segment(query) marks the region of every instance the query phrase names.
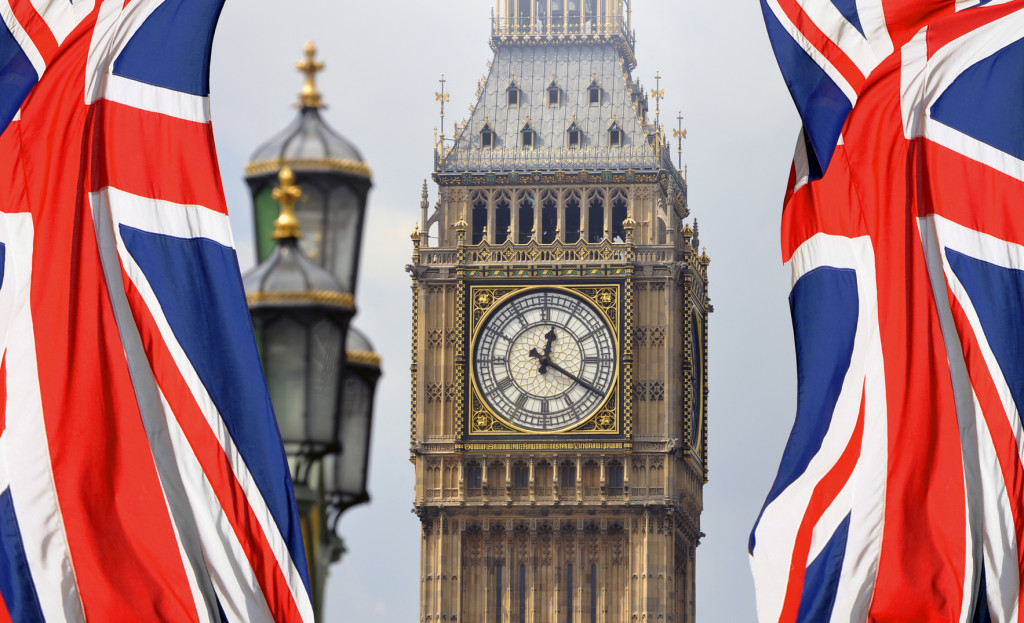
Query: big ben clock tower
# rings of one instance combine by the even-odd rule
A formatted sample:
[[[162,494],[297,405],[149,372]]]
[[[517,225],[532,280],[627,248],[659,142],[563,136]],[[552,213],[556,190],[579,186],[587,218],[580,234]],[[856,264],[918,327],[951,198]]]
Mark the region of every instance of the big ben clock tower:
[[[660,116],[663,89],[645,90],[632,73],[636,66],[629,0],[496,0],[491,30],[493,56],[468,119],[455,125],[454,137],[437,139],[433,177],[439,189],[433,207],[424,184],[420,225],[413,233],[412,279],[411,456],[416,471],[416,511],[421,521],[420,622],[613,623],[639,621],[694,622],[694,576],[703,486],[707,476],[707,256],[700,249],[696,224],[690,226],[685,177],[674,165]]]

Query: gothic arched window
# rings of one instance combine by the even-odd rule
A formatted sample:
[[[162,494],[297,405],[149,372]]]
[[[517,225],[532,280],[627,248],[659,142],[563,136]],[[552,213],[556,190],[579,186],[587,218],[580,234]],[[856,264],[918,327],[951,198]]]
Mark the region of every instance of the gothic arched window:
[[[612,238],[613,242],[625,242],[625,231],[623,227],[623,223],[627,215],[627,197],[625,192],[621,190],[617,190],[613,195],[612,200]]]
[[[541,242],[544,244],[549,244],[555,241],[557,234],[557,204],[555,191],[547,190],[541,194]]]
[[[511,205],[510,194],[506,191],[499,192],[495,199],[494,210],[495,208],[493,238],[495,243],[502,244],[508,239],[511,222]]]
[[[516,492],[524,492],[528,489],[529,483],[529,468],[525,462],[517,462],[513,467],[513,487]]]
[[[604,237],[604,203],[603,198],[600,192],[595,192],[589,198],[588,213],[587,242],[592,243],[599,243]]]
[[[607,483],[609,495],[617,496],[623,494],[624,478],[623,464],[618,461],[612,461],[607,468]]]
[[[567,243],[574,243],[579,240],[581,232],[581,212],[580,208],[581,204],[579,192],[574,190],[569,192],[566,196],[564,210],[564,227],[565,231],[563,240]]]
[[[525,244],[529,242],[533,236],[534,224],[535,193],[532,191],[527,191],[522,193],[519,204],[518,221],[518,229],[516,243],[521,244]]]
[[[574,494],[576,486],[576,466],[574,462],[570,461],[565,461],[559,465],[559,481],[560,491],[564,494]]]
[[[482,487],[482,468],[480,464],[474,461],[466,464],[465,479],[467,489],[472,493],[474,492],[478,494]]]
[[[486,236],[487,224],[487,204],[485,192],[478,191],[473,194],[471,199],[472,203],[471,215],[472,223],[472,227],[471,244],[477,244],[484,240]]]

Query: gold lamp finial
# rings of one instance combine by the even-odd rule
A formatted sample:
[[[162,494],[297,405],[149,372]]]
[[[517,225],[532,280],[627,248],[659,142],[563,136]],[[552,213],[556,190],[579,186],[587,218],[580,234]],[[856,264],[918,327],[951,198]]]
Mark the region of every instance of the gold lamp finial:
[[[323,70],[325,66],[323,62],[314,60],[316,53],[316,46],[312,41],[308,41],[304,46],[305,58],[296,63],[296,69],[305,75],[305,81],[300,92],[300,106],[304,108],[322,108],[323,104],[321,99],[321,95],[315,85],[315,77],[318,72]]]
[[[271,235],[272,239],[277,240],[289,238],[301,238],[299,222],[295,215],[295,203],[302,197],[302,190],[295,182],[295,176],[290,167],[284,166],[278,174],[279,185],[272,190],[272,196],[280,205],[280,213],[274,224],[274,230]]]

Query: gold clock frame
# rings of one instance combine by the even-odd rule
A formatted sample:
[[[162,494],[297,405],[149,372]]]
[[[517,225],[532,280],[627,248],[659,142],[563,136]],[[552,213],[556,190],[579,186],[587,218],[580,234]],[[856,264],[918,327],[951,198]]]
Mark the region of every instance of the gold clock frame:
[[[465,408],[465,438],[481,437],[494,438],[509,436],[523,436],[531,438],[552,436],[594,440],[602,437],[631,435],[632,423],[632,404],[624,390],[632,385],[632,341],[622,337],[632,335],[632,289],[629,280],[603,281],[596,280],[557,284],[547,283],[526,284],[469,283],[465,285],[465,303],[462,316],[467,322],[467,364],[469,374]],[[559,290],[582,299],[593,307],[610,328],[617,358],[611,390],[597,408],[582,421],[560,430],[552,431],[534,431],[517,426],[494,411],[483,398],[478,387],[472,362],[479,330],[491,313],[507,300],[530,292],[542,290]],[[597,442],[600,447],[623,447],[631,444]]]

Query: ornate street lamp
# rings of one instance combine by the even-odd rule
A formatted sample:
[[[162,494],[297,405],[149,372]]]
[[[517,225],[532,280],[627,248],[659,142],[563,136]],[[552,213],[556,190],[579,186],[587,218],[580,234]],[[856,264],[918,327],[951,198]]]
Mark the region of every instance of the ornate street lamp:
[[[344,403],[346,338],[350,321],[355,312],[352,294],[344,291],[333,275],[309,260],[298,248],[301,233],[294,208],[302,193],[290,168],[284,167],[279,174],[280,184],[271,194],[281,207],[272,235],[277,244],[272,253],[243,279],[251,317],[271,400],[291,467],[313,589],[313,606],[320,613],[327,566],[340,555],[340,541],[332,530],[325,530],[328,516],[338,513],[329,510],[325,499],[323,459],[337,455],[345,442],[342,429]],[[356,450],[356,446],[369,444],[368,434],[350,444],[350,452],[365,456],[367,449]]]
[[[324,105],[315,84],[315,76],[325,65],[315,59],[316,47],[310,42],[305,45],[305,58],[297,63],[296,68],[306,76],[299,98],[299,114],[291,124],[256,150],[246,168],[246,178],[253,196],[258,260],[263,261],[273,250],[273,241],[270,236],[278,209],[271,193],[277,171],[284,166],[291,167],[304,194],[296,206],[296,216],[305,235],[298,246],[307,257],[333,274],[345,292],[355,293],[367,195],[372,184],[370,169],[354,146],[329,126],[319,114]]]
[[[306,546],[315,612],[320,614],[328,566],[339,558],[345,548],[334,530],[344,509],[369,500],[366,482],[374,390],[380,374],[379,358],[362,334],[350,330],[367,198],[371,185],[369,168],[354,147],[326,124],[320,114],[323,105],[313,79],[324,64],[315,60],[315,47],[309,42],[297,67],[306,77],[300,94],[298,116],[288,127],[257,149],[246,169],[246,179],[252,192],[258,264],[243,280],[267,382],[290,463]]]

